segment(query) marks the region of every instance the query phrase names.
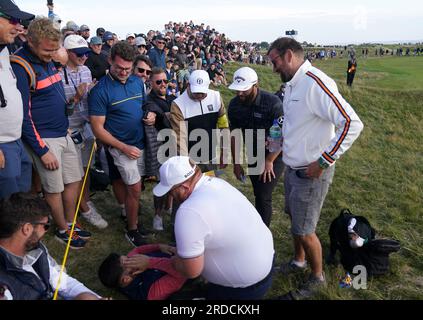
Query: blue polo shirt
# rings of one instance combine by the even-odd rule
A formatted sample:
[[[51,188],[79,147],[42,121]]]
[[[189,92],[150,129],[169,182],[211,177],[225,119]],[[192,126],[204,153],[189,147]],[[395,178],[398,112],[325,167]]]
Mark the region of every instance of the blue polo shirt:
[[[91,90],[88,100],[90,116],[106,116],[104,128],[117,139],[122,142],[129,145],[144,149],[144,143],[143,110],[142,106],[145,101],[145,95],[144,86],[142,82],[138,77],[131,75],[124,85],[113,77],[109,74],[102,78],[98,84]]]

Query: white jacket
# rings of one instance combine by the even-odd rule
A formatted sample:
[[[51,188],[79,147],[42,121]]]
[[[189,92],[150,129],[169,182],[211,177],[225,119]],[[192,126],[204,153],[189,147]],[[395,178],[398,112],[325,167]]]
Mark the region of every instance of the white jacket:
[[[339,93],[336,83],[324,73],[311,65],[309,61],[305,61],[293,78],[286,86],[283,108],[284,112],[283,139],[283,159],[285,164],[293,168],[299,168],[307,166],[321,157],[331,166],[342,154],[348,150],[359,135],[363,128],[363,124],[353,109]]]

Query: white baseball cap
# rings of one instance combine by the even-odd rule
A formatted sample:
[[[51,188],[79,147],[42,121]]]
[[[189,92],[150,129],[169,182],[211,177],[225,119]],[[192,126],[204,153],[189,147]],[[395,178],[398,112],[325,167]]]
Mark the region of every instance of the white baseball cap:
[[[208,93],[209,90],[210,80],[209,76],[207,72],[203,70],[196,70],[191,73],[191,74],[189,78],[190,87],[190,91],[193,93]]]
[[[153,194],[158,197],[161,197],[168,193],[173,187],[184,182],[193,176],[195,173],[196,166],[192,167],[190,162],[190,158],[186,156],[176,156],[167,160],[160,168],[160,182],[153,190]]]
[[[133,37],[135,40],[136,37],[134,33],[129,33],[126,35],[126,39],[127,39],[131,37]]]
[[[238,69],[234,74],[233,78],[233,82],[229,87],[229,89],[237,91],[245,91],[249,90],[252,86],[258,83],[258,77],[256,71],[249,67],[245,67]]]
[[[65,38],[63,47],[68,50],[71,50],[78,54],[82,54],[90,52],[91,50],[89,49],[87,41],[81,36],[77,35],[70,35]]]
[[[146,42],[144,38],[142,37],[137,37],[136,39],[135,37],[135,42],[136,46],[142,46],[140,45],[146,46]]]

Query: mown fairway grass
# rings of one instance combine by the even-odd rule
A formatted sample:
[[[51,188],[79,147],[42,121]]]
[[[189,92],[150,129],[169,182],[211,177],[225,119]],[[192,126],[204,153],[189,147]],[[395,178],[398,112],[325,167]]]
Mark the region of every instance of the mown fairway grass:
[[[337,164],[335,178],[322,210],[317,232],[322,242],[324,254],[328,251],[329,240],[327,234],[330,223],[339,213],[342,208],[350,208],[353,213],[366,216],[377,230],[378,236],[398,239],[402,246],[401,252],[391,255],[391,271],[389,275],[368,280],[368,290],[340,289],[338,283],[339,279],[344,273],[342,267],[324,266],[329,286],[320,292],[316,299],[423,299],[423,225],[422,221],[423,155],[422,149],[423,131],[423,57],[386,57],[380,58],[359,59],[358,72],[352,89],[345,86],[347,60],[343,59],[320,61],[314,64],[335,79],[343,96],[349,101],[364,123],[364,131],[352,147]],[[96,194],[93,199],[99,210],[109,222],[109,227],[101,231],[85,224],[94,235],[85,249],[77,251],[71,250],[67,265],[68,272],[102,295],[123,299],[121,295],[102,287],[97,277],[97,269],[103,258],[111,252],[126,253],[132,248],[125,239],[117,205],[111,192]],[[283,185],[281,180],[274,193],[274,213],[271,227],[273,234],[278,264],[291,258],[293,252],[288,218],[283,212],[284,206]],[[276,275],[272,288],[268,295],[269,300],[294,288],[301,278]],[[148,184],[141,198],[141,220],[147,228],[151,227],[153,214],[152,193],[152,184]],[[255,66],[263,89],[275,92],[280,84],[279,77],[267,66]],[[250,183],[243,185],[234,179],[230,166],[222,177],[237,187],[254,203],[254,199]],[[64,253],[64,246],[55,241],[50,232],[45,241],[51,253],[60,264]],[[167,230],[163,233],[150,237],[151,242],[170,242],[169,215],[165,219]],[[234,93],[225,88],[220,87],[226,106]],[[232,64],[227,66],[228,79],[232,79],[232,74],[241,65]]]

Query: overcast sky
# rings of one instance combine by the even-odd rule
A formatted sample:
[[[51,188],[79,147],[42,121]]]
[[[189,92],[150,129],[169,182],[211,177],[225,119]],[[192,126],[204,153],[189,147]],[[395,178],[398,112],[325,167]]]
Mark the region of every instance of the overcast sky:
[[[298,40],[322,44],[335,44],[408,40],[423,40],[423,2],[419,0],[374,0],[370,1],[310,0],[295,0],[291,1],[277,0],[235,0],[231,1],[217,0],[163,0],[155,1],[125,0],[67,0],[54,0],[56,13],[65,21],[73,20],[78,24],[88,24],[94,33],[96,28],[101,26],[123,37],[129,32],[146,33],[150,30],[163,30],[164,24],[170,21],[188,21],[192,19],[195,24],[206,23],[229,36],[230,40],[243,40],[252,42],[265,41],[270,42],[284,34],[286,30],[294,29],[298,31]],[[38,15],[47,15],[46,0],[14,0],[20,8]]]

